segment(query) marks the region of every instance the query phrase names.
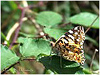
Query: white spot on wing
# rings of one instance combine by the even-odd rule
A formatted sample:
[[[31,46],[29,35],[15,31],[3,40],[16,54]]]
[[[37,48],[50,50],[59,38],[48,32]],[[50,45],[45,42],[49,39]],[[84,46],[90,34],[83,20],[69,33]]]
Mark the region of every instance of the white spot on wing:
[[[69,39],[67,40],[71,43],[73,43],[75,42],[71,40],[73,39]]]
[[[67,31],[72,34],[74,32],[71,30]]]
[[[80,35],[77,36],[80,37]]]
[[[78,28],[79,27],[75,27],[74,30],[77,30]]]
[[[69,51],[69,53],[74,53],[70,51]]]
[[[83,45],[82,41],[81,43],[80,41],[80,45]]]
[[[68,41],[64,39],[64,42],[67,43],[68,43]]]
[[[80,47],[83,49],[83,46]],[[82,49],[82,51],[83,51],[83,50]]]
[[[82,30],[84,33],[84,28],[82,26]]]
[[[82,39],[82,43],[84,43],[84,41]]]
[[[78,32],[73,33],[76,35],[78,35]]]
[[[65,35],[60,36],[63,37],[65,37]]]
[[[78,41],[79,43],[79,39],[75,39]]]
[[[68,36],[74,40],[74,37],[72,35],[68,35]]]

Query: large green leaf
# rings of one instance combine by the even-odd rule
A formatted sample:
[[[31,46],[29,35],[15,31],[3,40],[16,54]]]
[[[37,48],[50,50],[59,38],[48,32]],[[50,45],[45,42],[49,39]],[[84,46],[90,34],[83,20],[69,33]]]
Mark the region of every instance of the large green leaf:
[[[32,56],[33,56],[37,57],[38,55],[43,53],[44,54],[45,54],[49,55],[51,50],[51,49],[50,45],[48,41],[42,39],[38,39],[26,38],[21,38],[21,36],[18,40],[20,44],[21,42],[20,49],[20,53],[21,53],[23,57]]]
[[[50,11],[42,11],[44,12],[40,12],[37,16],[36,19],[37,23],[41,24],[39,25],[48,26],[50,27],[58,24],[62,21],[62,19],[61,15],[60,15],[57,13]]]
[[[41,57],[39,61],[42,63],[42,62],[46,69],[49,69],[52,70],[53,72],[56,72],[60,74],[75,74],[78,71],[82,70],[82,68],[80,67],[80,64],[77,63],[73,61],[69,61],[57,56],[52,56],[52,57],[48,56],[47,57],[42,57],[42,58]],[[61,59],[61,62],[60,62]],[[62,63],[61,63],[62,62]]]
[[[1,45],[1,70],[2,70],[10,66],[15,63],[19,60],[19,58],[18,55],[17,57],[15,53],[10,50],[5,46]]]
[[[68,32],[66,30],[62,29],[58,28],[60,29],[54,28],[44,28],[44,32],[48,34],[50,35],[48,36],[50,36],[56,39],[56,40],[60,38],[65,32]]]
[[[87,12],[82,12],[82,13],[75,15],[71,17],[70,16],[70,20],[73,24],[77,24],[82,25],[88,27],[89,27],[96,18],[97,16],[98,15]],[[92,28],[99,28],[99,17],[94,23],[92,26]]]

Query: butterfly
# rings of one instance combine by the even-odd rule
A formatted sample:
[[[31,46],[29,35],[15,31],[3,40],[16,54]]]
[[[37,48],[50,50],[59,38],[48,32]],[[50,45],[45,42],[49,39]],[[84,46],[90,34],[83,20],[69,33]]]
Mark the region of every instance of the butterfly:
[[[57,54],[59,56],[61,56],[65,59],[70,61],[74,61],[82,65],[84,65],[85,59],[83,47],[84,42],[85,38],[85,35],[87,32],[95,22],[98,18],[99,17],[98,15],[87,29],[84,33],[84,28],[81,26],[77,26],[67,32],[58,39],[55,43],[53,42],[51,42],[52,46],[52,48],[53,52]]]
[[[59,56],[61,56],[65,59],[70,61],[74,61],[81,64],[82,66],[84,64],[85,60],[84,52],[83,47],[83,45],[85,38],[84,28],[82,26],[78,26],[70,30],[63,35],[54,43],[53,42],[53,47],[52,48],[54,53],[55,53]]]

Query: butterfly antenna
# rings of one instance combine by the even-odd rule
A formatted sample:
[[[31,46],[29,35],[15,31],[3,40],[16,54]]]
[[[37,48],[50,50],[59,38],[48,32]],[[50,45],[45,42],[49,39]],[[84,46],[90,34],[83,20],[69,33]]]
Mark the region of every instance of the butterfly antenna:
[[[99,16],[97,16],[90,26],[89,26],[85,32],[86,35],[87,32],[91,27],[97,19]]]

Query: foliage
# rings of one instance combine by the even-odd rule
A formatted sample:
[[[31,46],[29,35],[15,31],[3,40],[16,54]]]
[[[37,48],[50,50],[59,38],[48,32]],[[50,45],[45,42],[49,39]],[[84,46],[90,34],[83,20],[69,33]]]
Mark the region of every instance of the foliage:
[[[45,29],[44,27],[44,32],[48,34],[52,37],[56,39],[56,40],[60,38],[60,36],[62,36],[66,31],[66,30],[59,28],[50,28],[46,27]],[[57,31],[57,32],[56,33],[56,31]],[[55,32],[55,33],[54,34],[54,32]],[[60,34],[59,35],[59,33],[60,33]]]
[[[19,58],[18,55],[17,57],[15,53],[10,50],[5,46],[1,45],[1,70],[2,70],[17,62],[19,59]]]
[[[40,59],[40,62],[43,63],[47,70],[48,69],[49,69],[55,72],[56,70],[56,73],[63,74],[73,74],[80,70],[82,71],[82,69],[79,64],[74,62],[70,61],[67,60],[67,61],[64,59],[57,56],[51,56],[53,57],[48,56],[50,57],[44,57]],[[61,58],[62,60],[60,64],[60,62]],[[51,61],[51,62],[50,63],[50,61]]]
[[[98,15],[93,14],[88,12],[82,12],[82,13],[75,15],[71,17],[70,16],[70,21],[75,24],[83,25],[84,26],[88,26],[86,27],[90,26],[95,19]],[[99,28],[99,17],[94,23],[92,26],[94,28]]]
[[[40,12],[37,16],[36,18],[38,19],[36,19],[37,23],[38,23],[44,26],[48,26],[49,27],[54,26],[58,24],[62,21],[62,19],[61,15],[60,15],[57,13],[50,11],[42,11],[44,12]]]
[[[20,44],[21,42],[20,48],[20,52],[23,57],[33,56],[37,57],[39,54],[44,53],[44,54],[49,55],[51,50],[51,48],[48,41],[42,39],[38,39],[26,38],[19,38],[18,40]]]
[[[14,32],[8,41],[7,38],[8,31],[11,31],[12,27],[16,24],[16,22],[20,23],[23,9],[18,6],[16,1],[6,1],[8,2],[2,1],[1,3],[2,11],[4,16],[1,17],[2,23],[2,28],[1,26],[2,31],[1,36],[2,43],[1,48],[1,71],[3,71],[8,68],[11,67],[7,73],[9,74],[9,72],[13,74],[17,72],[15,69],[21,68],[25,69],[21,71],[21,72],[19,70],[18,73],[35,73],[40,73],[36,70],[42,71],[41,70],[40,62],[42,64],[42,68],[43,72],[39,72],[42,73],[44,72],[46,74],[50,73],[50,74],[54,73],[55,74],[93,74],[93,72],[89,70],[89,67],[91,62],[92,56],[94,52],[93,50],[96,48],[98,49],[99,44],[98,43],[98,37],[97,32],[99,28],[99,19],[97,19],[93,25],[88,33],[86,33],[86,40],[84,48],[85,52],[86,61],[84,66],[81,65],[76,62],[72,61],[65,60],[65,59],[56,55],[51,53],[52,51],[52,47],[50,44],[51,41],[58,40],[63,34],[77,25],[84,26],[85,31],[87,26],[88,28],[97,16],[97,14],[91,9],[92,12],[88,11],[85,11],[88,9],[80,9],[84,12],[76,13],[72,8],[72,12],[70,12],[71,10],[69,3],[71,3],[76,4],[73,2],[62,2],[62,4],[56,1],[54,2],[53,3],[48,1],[46,4],[46,2],[32,1],[27,1],[26,3],[30,4],[29,5],[30,8],[33,3],[34,5],[34,9],[29,9],[23,8],[26,10],[24,16],[27,17],[27,20],[22,23],[20,27],[20,31],[18,31],[18,36],[15,42],[13,42],[13,40],[17,33],[15,28],[15,34]],[[24,65],[24,66],[28,66],[29,69],[30,67],[29,65],[34,68],[34,72],[29,72],[23,71],[26,70],[28,70],[19,64],[18,66],[11,66],[13,65],[18,62]],[[96,58],[93,62],[93,70],[98,70],[98,54],[97,54]],[[37,65],[36,63],[33,67],[33,63],[36,61],[38,61],[38,67],[35,65]],[[5,44],[4,41],[7,41],[7,46],[2,45]],[[23,63],[24,60],[30,61],[27,63]],[[13,44],[10,50],[8,47],[12,45],[10,44],[13,43]],[[25,6],[23,2],[22,1],[21,7],[24,6]],[[35,60],[33,62],[28,58],[34,58],[31,60]],[[57,8],[56,3],[60,4],[59,5]],[[52,9],[51,3],[54,7],[54,9]],[[5,20],[6,16],[9,19]],[[66,6],[68,6],[67,8],[66,10]],[[67,15],[71,14],[70,15],[70,16]],[[93,33],[93,35],[90,34]],[[50,2],[50,7],[49,5]],[[35,58],[36,60],[33,59]],[[31,62],[30,64],[28,63]],[[44,68],[43,66],[44,64]]]

